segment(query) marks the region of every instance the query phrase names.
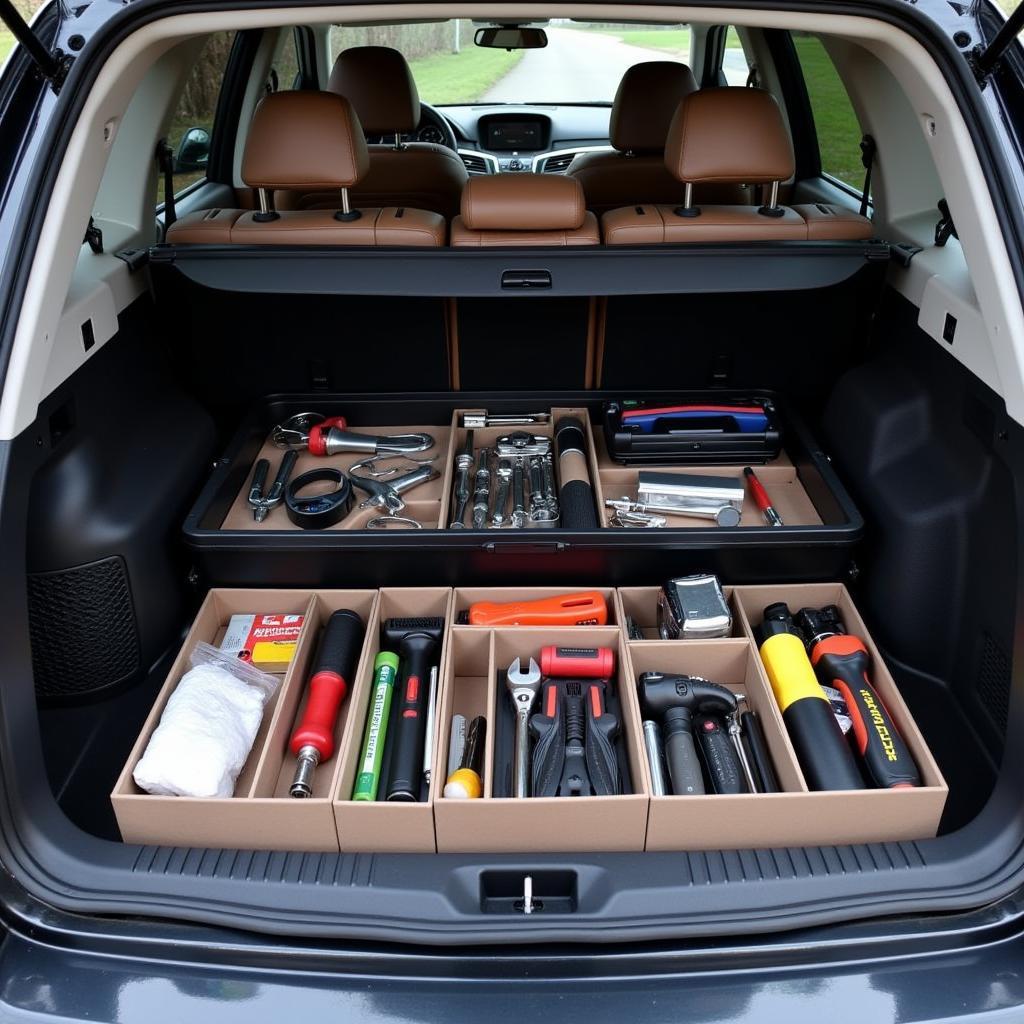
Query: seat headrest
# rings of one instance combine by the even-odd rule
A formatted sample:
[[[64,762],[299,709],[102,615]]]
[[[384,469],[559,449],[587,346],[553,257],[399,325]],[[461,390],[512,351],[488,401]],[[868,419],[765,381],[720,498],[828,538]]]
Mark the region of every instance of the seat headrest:
[[[418,126],[420,118],[420,102],[417,88],[410,69],[403,55],[395,49],[379,46],[365,46],[346,49],[340,53],[336,60],[328,82],[328,91],[347,97],[353,104],[365,132],[374,135],[411,132]]]
[[[741,87],[723,87],[701,90],[684,98],[674,115],[665,148],[665,164],[669,171],[683,183],[723,182],[759,184],[790,179],[795,169],[793,146],[780,110],[773,96],[764,90]]]
[[[690,68],[686,64],[670,61],[653,61],[634,65],[625,72],[615,94],[610,117],[610,142],[617,150],[638,153],[663,152],[670,124],[680,101],[697,90],[697,84]]]
[[[586,213],[585,199],[582,187],[576,178],[554,174],[508,173],[509,174],[471,176],[462,190],[461,215],[465,227],[479,231],[494,230],[553,231],[576,230],[582,226]]]
[[[354,186],[369,170],[369,159],[364,136],[357,117],[349,101],[335,94],[310,91],[289,91],[267,95],[257,106],[250,126],[241,169],[242,178],[249,187],[272,189],[340,189]]]

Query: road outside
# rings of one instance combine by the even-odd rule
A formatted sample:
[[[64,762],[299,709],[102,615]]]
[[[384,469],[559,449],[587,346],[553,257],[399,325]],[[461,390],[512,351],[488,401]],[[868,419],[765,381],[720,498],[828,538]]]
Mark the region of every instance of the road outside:
[[[498,82],[482,95],[481,102],[561,102],[565,103],[611,101],[624,72],[635,63],[656,60],[687,60],[688,54],[627,44],[615,35],[599,31],[573,29],[551,26],[547,28],[548,46],[543,49],[526,51],[520,61]],[[731,84],[744,84],[748,69],[741,50],[727,50],[726,55],[726,72]]]

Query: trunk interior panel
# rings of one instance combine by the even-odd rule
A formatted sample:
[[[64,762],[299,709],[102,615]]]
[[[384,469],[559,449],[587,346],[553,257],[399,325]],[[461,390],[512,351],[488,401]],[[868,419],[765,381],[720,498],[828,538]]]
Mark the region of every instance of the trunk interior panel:
[[[812,292],[541,298],[461,297],[458,302],[378,296],[241,295],[200,285],[179,267],[154,266],[158,303],[142,298],[120,318],[120,334],[46,402],[36,423],[14,445],[21,486],[4,501],[4,529],[27,535],[28,608],[36,692],[5,696],[41,747],[19,743],[23,798],[59,807],[39,814],[40,842],[60,842],[101,878],[122,877],[139,899],[156,888],[186,916],[243,914],[263,928],[267,907],[289,907],[271,928],[370,933],[389,920],[436,938],[446,925],[478,930],[480,917],[514,913],[525,868],[553,914],[550,935],[596,937],[608,924],[630,922],[645,936],[680,927],[723,929],[742,918],[745,927],[844,916],[892,889],[883,876],[898,868],[907,885],[889,906],[909,905],[930,869],[953,863],[973,829],[983,831],[1009,724],[1016,606],[1022,438],[996,397],[918,331],[914,306],[881,287],[873,265],[862,262],[860,271]],[[478,588],[602,588],[651,635],[654,589],[669,575],[715,571],[726,585],[845,584],[949,789],[937,838],[804,847],[773,833],[770,849],[750,850],[725,826],[721,841],[684,843],[671,814],[651,845],[654,802],[642,842],[555,844],[514,845],[500,815],[507,779],[485,776],[486,799],[467,809],[436,797],[424,843],[394,841],[395,814],[345,817],[352,843],[331,854],[329,837],[317,853],[236,852],[124,844],[109,800],[197,611],[219,587],[293,588],[318,616],[342,599],[330,589],[360,590],[405,614],[417,613],[396,588],[431,588],[430,608],[451,593],[449,615]],[[340,528],[311,534],[274,521],[254,528],[243,500],[255,459],[274,423],[292,411],[343,407],[356,427],[419,425],[433,432],[448,463],[461,436],[454,410],[579,409],[590,421],[592,471],[606,498],[632,486],[635,469],[611,464],[601,434],[601,403],[625,394],[648,398],[716,388],[774,390],[787,417],[787,456],[765,479],[798,487],[792,534],[756,528],[720,537],[708,529],[547,531],[525,543],[440,531],[383,534]],[[441,712],[494,713],[500,667],[521,645],[515,635],[453,627],[444,657],[449,682]],[[707,658],[736,687],[755,687],[742,632]],[[448,465],[414,511],[428,525],[447,518],[451,487]],[[624,643],[614,622],[602,634],[638,672],[653,666],[660,644]],[[267,760],[247,784],[266,797],[282,793],[291,765]],[[365,712],[369,672],[363,670],[352,700],[353,724],[340,723],[351,750]],[[650,779],[640,751],[627,745],[625,767],[646,801]],[[503,763],[511,738],[500,722],[487,740],[487,765]],[[374,925],[366,918],[370,878],[384,908]],[[714,336],[713,357],[692,358],[695,338]],[[463,390],[447,392],[447,360],[455,360]],[[319,906],[311,889],[349,887]],[[350,789],[352,768],[341,763],[331,778]],[[688,672],[699,665],[666,649],[664,657]],[[385,851],[435,848],[442,853],[410,857]],[[580,819],[578,833],[612,826]],[[292,714],[302,687],[287,688]],[[258,841],[216,844],[253,849]]]

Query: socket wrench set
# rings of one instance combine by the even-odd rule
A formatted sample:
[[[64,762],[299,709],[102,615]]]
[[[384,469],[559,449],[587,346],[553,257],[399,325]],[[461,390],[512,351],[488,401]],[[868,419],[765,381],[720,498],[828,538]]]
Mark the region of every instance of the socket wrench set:
[[[707,573],[667,578],[654,587],[383,588],[379,590],[217,589],[209,591],[111,795],[124,841],[165,845],[278,850],[394,852],[560,852],[720,849],[871,842],[934,836],[948,791],[941,774],[848,593],[840,583],[728,586]]]
[[[416,550],[414,582],[428,583],[456,567],[463,583],[489,582],[477,557],[480,550],[514,553],[520,544],[531,557],[583,549],[602,552],[603,564],[639,571],[644,579],[660,573],[665,549],[688,553],[679,567],[726,572],[730,547],[742,547],[746,579],[779,579],[779,547],[786,547],[786,576],[829,579],[845,572],[850,550],[862,533],[863,521],[821,449],[794,413],[776,396],[713,393],[623,398],[595,392],[576,392],[554,396],[514,397],[492,393],[403,397],[317,394],[271,397],[251,411],[218,461],[185,522],[184,537],[204,578],[222,584],[345,584],[352,579],[380,579],[380,551],[391,545]],[[655,460],[622,460],[614,440],[599,425],[615,402],[636,436],[676,438]],[[693,425],[723,438],[734,425],[748,441],[767,417],[772,443],[711,457],[703,446],[689,454],[678,446]],[[324,561],[327,551],[344,553],[344,559]]]

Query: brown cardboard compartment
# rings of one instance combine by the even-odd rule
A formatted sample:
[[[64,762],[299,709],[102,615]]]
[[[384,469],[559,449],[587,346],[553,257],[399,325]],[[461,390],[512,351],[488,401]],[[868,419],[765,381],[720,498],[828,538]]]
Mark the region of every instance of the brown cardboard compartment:
[[[437,776],[433,770],[427,801],[415,803],[389,802],[380,798],[374,802],[355,802],[350,799],[355,782],[372,690],[373,662],[380,649],[380,626],[387,618],[437,616],[445,618],[446,630],[438,656],[438,706],[441,701],[452,614],[452,591],[448,588],[384,588],[379,593],[376,624],[368,633],[362,668],[350,698],[350,711],[340,750],[340,769],[335,782],[333,809],[338,843],[342,851],[363,852],[436,852],[433,805]],[[434,730],[434,760],[436,764],[438,717],[435,713]]]
[[[453,710],[479,707],[484,643],[489,642],[487,683],[488,732],[485,753],[484,797],[478,800],[450,800],[438,795],[433,806],[439,852],[554,852],[641,851],[645,844],[649,787],[643,764],[643,745],[638,705],[633,687],[620,685],[629,667],[621,632],[613,627],[590,627],[587,632],[587,646],[610,646],[616,650],[617,666],[616,678],[622,717],[620,739],[626,746],[633,792],[627,795],[578,798],[493,798],[494,720],[500,702],[507,696],[498,690],[497,673],[515,658],[539,657],[540,648],[549,644],[579,646],[579,628],[497,628],[454,627],[439,718],[440,731],[434,775],[447,770],[449,730]]]
[[[351,427],[354,432],[378,435],[413,433],[426,433],[435,438],[435,445],[426,451],[412,454],[410,459],[420,461],[434,457],[430,465],[441,474],[438,478],[414,488],[403,496],[409,511],[403,514],[422,522],[425,528],[435,528],[438,522],[442,491],[441,487],[449,435],[449,427],[429,426],[393,426]],[[262,523],[255,522],[252,510],[247,501],[255,464],[261,457],[271,462],[266,488],[270,486],[285,452],[275,446],[268,436],[250,469],[248,476],[221,524],[221,530],[302,530],[291,522],[283,505],[271,511]],[[291,480],[310,470],[328,467],[340,469],[347,473],[350,466],[366,458],[366,453],[348,453],[322,457],[304,451],[299,453]],[[369,495],[354,486],[352,512],[329,530],[361,529],[376,515],[383,514],[383,510],[360,510],[357,505]],[[301,493],[311,495],[333,492],[337,487],[329,481],[311,484]],[[400,468],[399,475],[416,467],[400,457],[382,463],[384,467],[396,466]]]
[[[534,412],[550,411],[551,418],[547,424],[477,428],[473,429],[474,451],[474,467],[470,477],[470,489],[472,493],[477,458],[482,447],[492,447],[499,437],[520,430],[552,438],[555,426],[562,417],[569,416],[577,417],[583,423],[587,441],[587,463],[596,498],[598,471],[596,457],[595,441],[587,409],[572,407],[555,407],[548,410],[533,407],[525,411]],[[453,493],[455,471],[454,460],[465,441],[466,429],[460,425],[461,417],[468,412],[484,413],[484,409],[456,409],[453,413],[450,430],[450,439],[443,481],[443,492],[440,522],[443,528],[447,528],[454,510]],[[493,510],[495,487],[495,473],[492,459],[490,503]],[[557,456],[553,449],[556,483],[560,481]],[[468,526],[471,519],[472,496],[464,520]],[[528,524],[527,529],[551,529],[551,527],[533,526]]]
[[[661,587],[624,587],[616,590],[617,619],[628,639],[628,630],[627,619],[632,618],[640,628],[644,635],[644,640],[662,641],[658,629],[658,598],[661,591]],[[723,592],[733,616],[731,637],[744,637],[744,633],[735,604],[732,599],[733,587],[723,587]],[[687,639],[686,643],[694,642]]]
[[[456,588],[454,593],[453,622],[458,622],[458,616],[467,611],[471,605],[478,602],[506,603],[534,601],[556,596],[597,591],[605,598],[608,614],[607,625],[614,625],[621,621],[615,597],[616,591],[611,588],[588,587],[583,585],[576,587],[571,586],[563,587],[522,587],[496,588],[490,587]],[[590,626],[576,626],[575,628],[595,628]],[[526,626],[516,628],[547,628]]]
[[[871,656],[871,681],[912,753],[924,783],[919,788],[886,790],[872,789],[841,793],[815,792],[802,795],[794,819],[796,827],[787,846],[798,842],[857,843],[923,839],[935,836],[948,793],[947,785],[888,668],[844,585],[835,583],[735,587],[733,594],[745,634],[754,642],[754,628],[760,624],[764,606],[783,600],[793,609],[837,604],[848,631],[863,640]],[[767,677],[758,657],[760,672],[767,683]]]
[[[602,524],[608,527],[614,510],[606,507],[603,502],[624,497],[636,500],[639,472],[646,471],[661,473],[717,476],[743,480],[743,465],[714,466],[650,465],[627,467],[615,462],[607,453],[603,436],[597,435],[594,440],[599,470],[600,489],[599,504]],[[786,526],[821,525],[821,518],[800,481],[795,467],[784,451],[771,463],[752,466]],[[767,526],[748,489],[744,484],[744,500],[739,528]],[[666,527],[719,529],[713,520],[692,517],[668,516]]]
[[[769,685],[761,672],[758,658],[751,642],[745,638],[712,640],[631,642],[628,647],[633,685],[643,672],[654,671],[703,676],[747,697],[748,707],[759,715],[782,791],[778,794],[707,794],[699,796],[651,795],[646,850],[685,850],[787,846],[832,840],[807,838],[806,832],[815,822],[801,820],[799,805],[792,801],[806,793],[806,786]],[[651,789],[649,768],[645,757],[646,786]]]
[[[285,747],[305,685],[305,668],[318,641],[322,609],[321,599],[308,590],[214,590],[209,592],[155,702],[112,793],[113,806],[124,841],[147,844],[336,852],[337,838],[325,789],[332,773],[327,764],[318,773],[314,800],[275,797],[272,781],[281,773]],[[277,691],[268,702],[252,751],[238,778],[234,797],[221,799],[161,796],[144,793],[137,787],[131,775],[161,717],[168,698],[189,667],[189,655],[197,642],[219,643],[230,615],[244,613],[304,614],[306,618],[294,658]],[[334,593],[335,607],[351,606],[366,618],[370,617],[376,596],[374,591],[352,591]]]

